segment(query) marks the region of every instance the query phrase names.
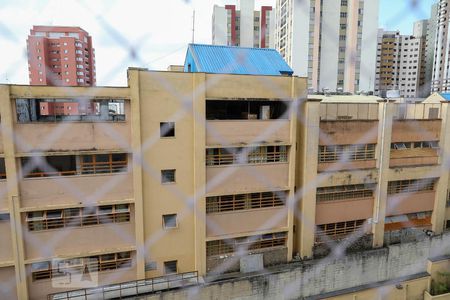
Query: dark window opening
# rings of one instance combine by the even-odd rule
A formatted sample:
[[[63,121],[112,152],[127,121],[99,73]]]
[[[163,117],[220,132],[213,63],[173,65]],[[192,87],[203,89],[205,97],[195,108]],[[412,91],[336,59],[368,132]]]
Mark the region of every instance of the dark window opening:
[[[31,157],[21,158],[22,171],[25,178],[36,177],[64,176],[72,175],[76,175],[76,161],[75,156],[67,155],[69,156],[59,156],[35,157]]]
[[[289,102],[285,101],[233,101],[211,100],[206,100],[206,120],[249,120],[256,119],[260,120],[275,119],[289,119],[288,112]]]
[[[161,182],[164,183],[174,183],[175,181],[175,169],[170,169],[168,170],[161,170]]]
[[[174,261],[168,261],[164,262],[164,273],[167,274],[172,274],[177,273],[177,260],[172,260]]]
[[[4,158],[0,158],[0,180],[2,179],[6,179],[6,173],[5,162]]]
[[[44,156],[38,156],[21,158],[21,164],[22,174],[24,178],[62,176],[111,173],[126,172],[128,165],[128,154],[124,153],[110,154],[102,154],[82,155],[78,156],[74,155]]]
[[[177,214],[166,214],[168,215],[163,215],[163,224],[164,228],[168,229],[172,228],[176,228],[177,226]]]
[[[160,137],[175,137],[175,123],[173,122],[161,122],[160,125]]]
[[[102,99],[102,100],[80,98],[78,99],[16,99],[16,106],[17,120],[19,123],[40,122],[52,122],[67,121],[74,122],[81,121],[85,122],[108,121],[125,121],[125,100]]]

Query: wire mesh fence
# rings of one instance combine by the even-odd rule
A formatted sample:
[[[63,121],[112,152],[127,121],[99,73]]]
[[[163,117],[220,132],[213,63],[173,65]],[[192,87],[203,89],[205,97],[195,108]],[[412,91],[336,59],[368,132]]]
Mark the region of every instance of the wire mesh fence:
[[[85,284],[88,290],[66,293],[88,282],[107,286],[101,288],[102,298],[108,292],[114,297],[123,292],[129,297],[141,288],[145,293],[193,285],[186,297],[196,300],[202,292],[197,270],[188,270],[186,266],[206,265],[205,280],[211,283],[237,274],[250,256],[262,261],[262,268],[256,268],[259,273],[273,274],[279,264],[313,260],[318,267],[316,275],[326,271],[327,264],[342,258],[348,253],[373,249],[374,229],[380,223],[393,230],[385,232],[378,247],[427,239],[433,221],[431,213],[442,207],[422,205],[419,211],[411,211],[407,202],[413,197],[433,197],[428,192],[438,190],[439,174],[448,173],[449,162],[446,143],[442,138],[441,127],[426,127],[414,121],[409,129],[426,140],[393,141],[391,145],[384,145],[384,132],[377,124],[350,142],[342,143],[320,127],[317,139],[321,141],[316,158],[307,154],[307,145],[277,142],[266,143],[276,132],[292,130],[293,119],[298,120],[298,128],[310,126],[302,108],[307,101],[305,94],[295,99],[266,76],[256,76],[259,86],[268,88],[285,106],[269,126],[260,126],[245,145],[233,145],[213,122],[193,109],[195,98],[175,81],[151,73],[147,75],[169,95],[180,101],[179,109],[168,113],[170,122],[160,124],[154,120],[141,120],[139,125],[131,124],[130,115],[136,113],[124,99],[106,102],[105,94],[93,89],[81,96],[71,87],[59,87],[60,99],[38,99],[40,95],[21,99],[11,96],[13,113],[12,127],[2,124],[2,134],[16,149],[15,166],[2,162],[0,177],[7,182],[0,191],[1,198],[11,198],[4,211],[12,216],[5,220],[30,251],[22,263],[27,274],[5,278],[0,284],[0,291],[14,296],[18,278],[22,276],[39,288],[39,282],[56,283],[65,291],[51,295],[51,299],[90,299],[87,294],[97,296],[95,288]],[[106,19],[101,9],[115,10],[124,6],[122,1],[111,1],[105,6],[77,0],[68,6],[84,13],[78,17],[89,19],[103,36],[97,46],[119,49],[124,58],[114,57],[108,61],[96,55],[110,71],[105,72],[97,66],[99,81],[103,85],[119,82],[117,76],[125,78],[126,68],[132,65],[146,68],[184,55],[186,46],[179,41],[167,43],[156,56],[148,57],[147,50],[154,31],[145,27],[132,34],[123,30],[120,24]],[[167,159],[167,170],[145,159],[163,138],[167,141],[184,133],[183,129],[174,126],[187,119],[195,121],[216,142],[216,146],[203,146],[204,168],[223,167],[222,171],[190,192],[177,183],[195,175],[175,168],[176,155]],[[438,121],[447,122],[442,104],[397,104],[389,122],[385,115],[390,106],[377,103],[324,103],[319,106],[319,122],[371,122],[389,124],[401,119]],[[424,181],[407,175],[404,180],[391,181],[385,188],[377,180],[334,186],[327,184],[331,174],[346,171],[351,178],[352,171],[374,169],[379,179],[384,175],[380,152],[397,150],[431,154],[437,160],[420,174]],[[323,164],[320,170],[289,171],[289,177],[305,176],[300,172],[315,172],[314,181],[300,185],[292,178],[288,187],[274,186],[272,172],[276,172],[275,167],[267,172],[249,168],[246,175],[262,188],[215,194],[207,193],[235,176],[240,166],[254,165],[293,164],[292,159],[317,161]],[[344,220],[316,223],[316,210],[303,211],[306,195],[317,195],[317,206],[353,197],[369,201],[373,208],[370,218],[359,219],[349,216]],[[0,20],[0,44],[5,44],[5,50],[22,48],[2,62],[1,82],[14,84],[13,78],[19,78],[27,60],[24,34],[18,34],[15,26]],[[272,211],[250,232],[236,230],[235,234],[225,234],[224,226],[209,214],[236,214],[259,209]],[[205,252],[203,263],[191,263],[196,259],[171,245],[173,230],[182,230],[185,223],[200,224],[211,232],[211,237],[199,237],[193,232],[180,234],[195,238],[194,242],[181,236],[196,251]],[[132,199],[135,186],[132,177],[134,168],[140,168],[145,177],[161,183],[164,194],[144,197],[142,207],[137,207]],[[392,29],[406,14],[418,19],[429,14],[423,9],[433,3],[425,1],[405,1],[393,17],[385,21]],[[109,151],[77,148],[88,135],[91,125],[102,140],[112,145]],[[70,103],[85,106],[86,113],[68,117],[58,113],[42,114],[44,108]],[[88,239],[73,230],[86,228],[85,234],[106,234],[112,239],[104,249],[91,250]],[[146,122],[158,123],[136,149],[129,133]],[[21,204],[25,185],[51,198],[44,207],[32,200]],[[291,280],[284,285],[284,298],[298,297],[298,287],[312,278],[307,273],[303,278]],[[301,248],[303,242],[293,241],[307,231],[312,232],[312,255],[306,258],[292,248]],[[143,261],[147,274],[167,274],[167,276],[135,281],[124,280]],[[138,213],[147,218],[157,218],[162,225],[146,234],[141,222],[133,219]],[[223,78],[218,76],[196,87],[194,94],[204,94],[212,87],[220,85]],[[386,219],[374,202],[384,194],[390,199],[388,210],[394,213]],[[173,1],[185,11],[213,4],[197,1]],[[59,149],[60,143],[75,128],[81,131],[68,149]],[[36,144],[28,132],[32,126],[46,126],[46,132]],[[74,254],[60,246],[69,240],[78,237],[81,250]],[[54,8],[55,2],[47,1],[32,8],[45,15]],[[250,103],[256,99],[249,99],[247,113],[241,126],[252,126]],[[5,12],[13,12],[25,4],[3,3]],[[166,206],[166,215],[152,215],[151,208]],[[321,33],[322,41],[336,29],[324,26]],[[135,230],[144,230],[144,243],[136,241]],[[305,150],[305,159],[295,158],[296,146]],[[167,254],[151,253],[155,246],[163,245]],[[179,28],[181,37],[191,36],[191,29]],[[18,267],[8,256],[3,268]],[[420,264],[416,270],[407,269],[410,274],[425,271]],[[119,240],[128,247],[114,247],[114,240]],[[127,193],[118,192],[117,186],[128,186]],[[379,288],[378,295],[383,299],[388,290]],[[10,252],[8,243],[2,243],[5,255]],[[353,65],[358,58],[357,53],[350,53]],[[99,274],[95,279],[82,277],[91,273]],[[71,199],[70,204],[59,201],[58,197]],[[369,165],[354,165],[362,161],[371,161]],[[337,208],[344,212],[350,203]],[[92,176],[103,176],[101,181],[93,180]],[[25,126],[22,131],[16,129],[18,123]],[[7,174],[17,174],[18,178],[8,178]],[[122,22],[126,22],[133,16],[124,16]],[[384,169],[389,169],[389,162],[384,161]],[[223,72],[236,67],[224,66]],[[205,242],[199,248],[197,238]],[[233,128],[236,135],[243,128]],[[361,71],[365,68],[365,61],[361,61]],[[448,253],[446,244],[441,254]],[[93,187],[90,181],[100,183]],[[339,49],[339,41],[333,48]]]

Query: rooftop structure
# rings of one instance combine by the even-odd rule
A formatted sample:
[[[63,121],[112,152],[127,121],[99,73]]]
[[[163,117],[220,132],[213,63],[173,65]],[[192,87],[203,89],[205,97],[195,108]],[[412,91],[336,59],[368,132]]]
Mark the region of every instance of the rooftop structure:
[[[194,44],[190,44],[187,51],[184,67],[184,72],[199,72],[221,74],[259,75],[292,75],[293,71],[287,64],[276,50],[272,49],[254,48]]]

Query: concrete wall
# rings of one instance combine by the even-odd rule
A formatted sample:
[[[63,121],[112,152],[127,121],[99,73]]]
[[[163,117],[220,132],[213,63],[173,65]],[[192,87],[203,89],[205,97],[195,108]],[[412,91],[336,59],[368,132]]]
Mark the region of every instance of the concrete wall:
[[[390,246],[386,248],[351,254],[341,258],[310,261],[292,264],[283,270],[277,269],[271,274],[248,277],[203,285],[189,289],[170,291],[155,295],[150,295],[145,299],[185,299],[191,297],[191,299],[228,299],[232,298],[251,299],[297,299],[304,297],[312,296],[378,282],[397,279],[404,276],[426,272],[429,257],[450,253],[450,234],[449,234],[417,242]],[[411,292],[418,289],[410,299],[424,299],[417,296],[418,290],[423,294],[427,287],[423,280],[418,280],[419,283],[407,289]],[[357,299],[366,299],[362,293]],[[399,299],[394,297],[380,299]],[[335,298],[339,299],[349,299],[347,298]]]
[[[219,145],[227,145],[250,144],[264,141],[267,143],[277,143],[281,142],[288,143],[290,142],[290,120],[225,120],[223,121],[207,121],[206,125],[207,127],[206,143],[208,146]]]
[[[206,177],[208,183],[206,187],[208,194],[224,194],[222,195],[232,194],[238,192],[249,192],[263,190],[270,190],[285,189],[289,184],[288,180],[289,174],[289,163],[267,163],[265,164],[231,165],[227,166],[208,166],[206,169]]]

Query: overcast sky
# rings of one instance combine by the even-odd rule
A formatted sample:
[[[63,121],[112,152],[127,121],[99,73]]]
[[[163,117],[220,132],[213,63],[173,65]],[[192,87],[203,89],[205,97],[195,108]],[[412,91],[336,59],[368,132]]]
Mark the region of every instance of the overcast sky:
[[[171,64],[183,64],[186,46],[192,39],[192,11],[196,11],[195,26],[195,42],[204,43],[211,43],[211,21],[213,5],[235,4],[236,0],[145,0],[110,0],[106,1],[94,0],[37,0],[33,1],[19,0],[0,0],[0,83],[28,84],[26,52],[26,39],[32,25],[48,25],[79,26],[88,31],[93,38],[93,42],[96,53],[97,85],[126,85],[126,70],[129,65],[164,70]],[[431,3],[435,0],[380,0],[380,26],[390,29],[399,29],[406,33],[411,33],[412,21],[428,17]],[[267,5],[275,5],[275,0],[256,0],[256,6]],[[410,2],[417,2],[417,10],[411,10]]]

